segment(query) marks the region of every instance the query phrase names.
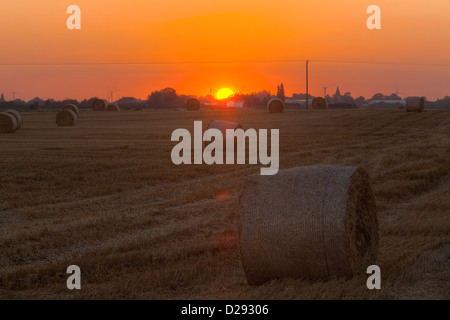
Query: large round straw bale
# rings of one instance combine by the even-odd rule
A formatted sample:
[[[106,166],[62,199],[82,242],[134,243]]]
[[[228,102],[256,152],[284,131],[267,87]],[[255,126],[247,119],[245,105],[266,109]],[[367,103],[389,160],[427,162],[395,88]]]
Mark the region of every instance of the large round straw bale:
[[[209,122],[207,129],[217,129],[221,131],[223,138],[223,142],[224,152],[226,148],[226,130],[229,129],[235,130],[238,129],[243,129],[243,128],[240,123],[227,121],[219,120],[213,120]],[[235,138],[234,149],[236,152],[237,148],[237,144],[236,142],[237,138]],[[211,143],[210,141],[205,141],[205,146]]]
[[[331,166],[313,166],[281,170],[276,175],[251,177],[246,182],[240,201],[240,247],[242,264],[249,284],[253,285],[262,283],[275,278],[295,277],[317,279],[328,279],[332,277],[346,277],[365,272],[369,265],[375,264],[378,244],[378,223],[375,199],[366,172],[360,168]]]
[[[106,100],[98,99],[97,99],[93,101],[92,105],[92,109],[95,111],[106,111],[108,104]]]
[[[109,104],[107,108],[107,111],[120,111],[120,109],[118,105],[116,104]]]
[[[77,118],[77,115],[72,110],[66,109],[57,113],[56,118],[56,122],[57,126],[63,127],[66,126],[74,126],[76,122]]]
[[[425,101],[424,97],[407,97],[406,100],[406,111],[409,112],[422,112],[424,109],[424,105]]]
[[[312,109],[328,109],[328,105],[327,101],[323,98],[321,97],[317,97],[313,99],[312,104]]]
[[[273,98],[267,102],[267,107],[270,113],[282,113],[284,110],[285,106],[284,101],[278,98]]]
[[[194,98],[191,98],[186,101],[186,109],[192,111],[199,110],[200,108],[200,102],[199,100]]]
[[[18,124],[16,119],[12,114],[8,113],[0,113],[0,133],[13,133],[17,130]]]
[[[17,126],[16,130],[18,130],[22,127],[23,121],[23,119],[21,115],[18,111],[11,109],[10,110],[6,110],[5,113],[8,113],[14,116],[16,120],[17,124]]]
[[[78,107],[73,104],[67,104],[69,105],[65,105],[63,108],[63,110],[67,109],[73,111],[78,117],[79,111]]]

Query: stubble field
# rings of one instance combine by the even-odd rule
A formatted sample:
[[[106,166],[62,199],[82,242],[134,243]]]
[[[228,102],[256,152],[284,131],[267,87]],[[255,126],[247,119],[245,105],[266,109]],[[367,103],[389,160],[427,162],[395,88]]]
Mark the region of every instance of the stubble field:
[[[450,111],[428,111],[421,113],[408,113],[398,110],[288,110],[282,114],[268,114],[266,110],[186,111],[158,111],[81,112],[76,127],[58,128],[55,123],[55,113],[45,112],[23,113],[24,126],[14,134],[0,134],[0,299],[405,299],[450,299]],[[240,261],[238,244],[239,198],[246,177],[259,174],[259,165],[173,165],[170,154],[175,142],[169,141],[173,130],[183,127],[193,132],[193,120],[203,120],[204,126],[213,118],[240,122],[244,128],[280,129],[280,169],[319,164],[362,166],[369,172],[377,203],[380,225],[379,265],[382,272],[382,290],[367,290],[365,273],[350,279],[331,279],[327,281],[292,279],[274,280],[259,286],[248,286]],[[81,268],[82,289],[70,291],[66,286],[66,267],[76,264]]]

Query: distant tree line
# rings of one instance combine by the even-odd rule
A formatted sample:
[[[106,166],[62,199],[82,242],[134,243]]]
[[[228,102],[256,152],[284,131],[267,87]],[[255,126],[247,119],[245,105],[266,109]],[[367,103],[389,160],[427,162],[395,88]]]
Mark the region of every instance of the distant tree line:
[[[438,109],[450,109],[450,96],[445,96],[445,97],[441,99],[437,99],[437,100],[433,102],[429,101],[425,101],[425,108]]]
[[[275,97],[279,98],[286,102],[287,107],[299,108],[299,104],[295,101],[306,101],[306,93],[293,93],[291,97],[286,97],[284,85],[281,83],[277,88],[277,95],[272,95],[270,91],[264,90],[247,94],[238,93],[227,99],[219,101],[215,99],[212,95],[208,95],[198,98],[204,107],[210,106],[211,108],[226,107],[228,101],[242,101],[245,108],[265,108],[269,100]],[[196,96],[188,95],[178,95],[175,89],[169,87],[164,89],[154,91],[149,94],[147,100],[142,100],[132,97],[124,97],[114,102],[119,105],[121,109],[132,110],[137,108],[160,109],[169,109],[184,108],[188,99]],[[20,99],[12,101],[6,101],[3,94],[0,94],[0,110],[13,109],[24,111],[57,110],[68,104],[75,104],[81,109],[91,109],[92,103],[97,97],[78,101],[74,99],[66,99],[58,101],[51,99],[43,100],[37,97],[26,102]],[[376,93],[369,99],[365,99],[362,95],[354,99],[349,91],[343,95],[333,96],[328,95],[324,98],[331,104],[342,104],[358,106],[365,106],[369,105],[375,107],[403,108],[402,99],[395,93],[389,95],[385,95],[381,93]],[[435,101],[426,101],[425,107],[432,109],[450,109],[450,95]],[[316,97],[309,94],[307,98],[311,101]],[[398,104],[394,102],[398,100]]]
[[[68,104],[72,104],[76,105],[80,109],[91,109],[93,101],[99,98],[95,97],[79,101],[75,99],[66,99],[57,101],[53,99],[44,100],[37,97],[32,99],[27,102],[21,99],[17,99],[13,101],[7,101],[0,99],[0,110],[13,109],[24,111],[37,111],[54,110],[58,110],[62,108]],[[120,105],[121,109],[132,109],[140,107],[147,107],[147,101],[143,101],[135,98],[129,98],[125,97],[114,102]]]
[[[183,108],[185,105],[187,100],[193,96],[185,95],[178,95],[175,89],[169,87],[161,90],[154,91],[148,96],[147,103],[147,107],[152,109],[161,108]]]

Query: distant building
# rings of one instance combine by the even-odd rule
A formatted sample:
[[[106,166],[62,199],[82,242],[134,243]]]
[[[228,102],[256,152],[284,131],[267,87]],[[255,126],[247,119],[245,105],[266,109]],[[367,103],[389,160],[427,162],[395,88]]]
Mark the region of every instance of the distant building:
[[[243,108],[244,106],[244,101],[240,100],[236,101],[234,101],[231,100],[227,102],[227,107],[232,108]]]
[[[401,108],[405,107],[406,104],[406,100],[401,99],[396,92],[390,95],[385,95],[381,93],[376,93],[371,99],[367,100],[367,105],[368,107],[389,108]]]
[[[287,107],[298,108],[305,108],[306,104],[306,99],[285,99],[285,104]],[[310,109],[312,106],[312,98],[308,100],[308,105]]]
[[[341,95],[339,87],[337,87],[336,91],[332,98],[330,99],[328,95],[326,99],[328,102],[328,108],[333,109],[341,109],[354,108],[358,108],[353,99],[350,92],[346,92],[345,95]]]
[[[406,100],[370,100],[368,104],[369,105],[380,104],[397,104],[406,105]]]
[[[335,93],[333,96],[332,101],[334,103],[342,103],[343,101],[343,99],[340,93],[340,92],[338,85]]]

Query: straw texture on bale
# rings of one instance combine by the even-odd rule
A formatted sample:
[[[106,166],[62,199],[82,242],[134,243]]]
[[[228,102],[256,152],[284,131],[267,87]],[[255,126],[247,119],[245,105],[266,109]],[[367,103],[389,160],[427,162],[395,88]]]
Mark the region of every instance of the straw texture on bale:
[[[95,111],[106,111],[108,104],[105,100],[99,99],[95,100],[94,100],[92,104],[92,109]]]
[[[120,109],[118,105],[114,104],[109,104],[107,108],[107,111],[120,111]]]
[[[79,111],[78,107],[72,104],[67,104],[69,105],[65,105],[63,108],[63,110],[67,110],[66,109],[73,111],[78,117]]]
[[[238,129],[243,129],[243,127],[239,123],[227,121],[219,120],[213,120],[209,122],[207,129],[217,129],[221,131],[223,138],[223,142],[224,150],[225,152],[226,146],[226,130],[229,129],[235,130]],[[210,141],[205,141],[205,146],[211,143]],[[236,140],[234,144],[235,152],[237,147],[236,144]]]
[[[281,113],[284,111],[285,105],[283,101],[281,99],[277,98],[272,98],[274,99],[269,100],[267,104],[267,107],[270,113]]]
[[[407,97],[406,100],[406,111],[409,112],[422,112],[424,109],[424,102],[425,102],[423,97]]]
[[[332,277],[349,277],[355,274],[364,274],[368,266],[376,263],[378,243],[378,221],[375,199],[366,172],[360,168],[331,166],[313,166],[282,170],[272,176],[257,176],[249,178],[246,182],[240,200],[240,249],[242,262],[248,283],[252,285],[263,283],[271,279],[293,277],[315,279],[328,279]]]
[[[326,100],[324,98],[320,97],[317,97],[313,99],[312,104],[312,108],[315,109],[328,109],[328,104]]]
[[[5,113],[8,113],[14,116],[16,120],[17,124],[17,126],[16,130],[18,130],[22,127],[23,121],[23,119],[21,115],[18,111],[11,109],[10,110],[6,110]]]
[[[0,113],[0,133],[14,133],[17,129],[18,126],[16,118],[11,114],[9,113]]]
[[[192,111],[199,110],[200,108],[200,102],[199,100],[194,98],[191,98],[187,100],[186,105],[186,109]]]
[[[70,126],[74,126],[76,122],[77,118],[77,115],[72,110],[66,109],[57,113],[56,118],[56,122],[57,126],[61,127]]]

